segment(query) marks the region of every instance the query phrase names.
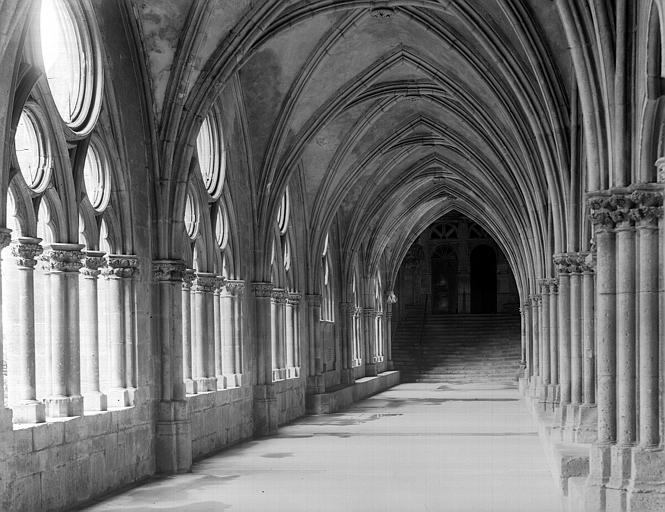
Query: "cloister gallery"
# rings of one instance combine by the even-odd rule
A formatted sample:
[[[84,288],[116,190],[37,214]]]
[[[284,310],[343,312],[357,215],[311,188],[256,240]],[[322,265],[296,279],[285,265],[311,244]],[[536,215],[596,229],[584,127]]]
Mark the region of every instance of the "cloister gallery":
[[[281,427],[309,414],[330,415],[402,382],[447,382],[443,373],[458,359],[463,368],[453,379],[488,382],[500,371],[493,362],[474,374],[463,354],[454,360],[433,333],[465,333],[516,327],[480,358],[488,361],[514,339],[517,352],[500,360],[513,365],[501,382],[518,391],[541,439],[565,508],[584,511],[665,511],[665,226],[662,217],[665,170],[665,0],[0,0],[0,221],[3,373],[0,383],[0,510],[69,510],[154,476],[188,473],[199,460],[244,441],[277,435]],[[481,347],[485,334],[454,342]]]

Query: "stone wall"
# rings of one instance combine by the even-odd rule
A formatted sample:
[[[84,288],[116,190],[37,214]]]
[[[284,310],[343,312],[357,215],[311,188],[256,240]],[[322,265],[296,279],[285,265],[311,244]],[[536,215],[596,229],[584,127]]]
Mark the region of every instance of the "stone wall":
[[[253,436],[252,396],[251,388],[240,388],[199,394],[188,398],[189,413],[191,420],[192,442],[192,458],[196,460]]]
[[[5,432],[0,435],[0,497],[0,510],[7,511],[70,510],[73,506],[127,485],[147,478],[155,472],[153,445],[154,430],[151,408],[145,403],[135,407],[92,414],[81,417],[67,418]]]

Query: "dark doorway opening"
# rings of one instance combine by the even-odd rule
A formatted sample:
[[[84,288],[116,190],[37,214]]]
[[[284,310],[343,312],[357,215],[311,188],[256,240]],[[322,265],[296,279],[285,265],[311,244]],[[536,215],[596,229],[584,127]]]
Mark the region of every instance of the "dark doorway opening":
[[[451,247],[441,246],[433,253],[431,262],[432,274],[432,311],[435,313],[457,313],[457,287],[458,259],[456,253]]]
[[[470,261],[471,309],[471,313],[497,313],[497,272],[496,253],[492,247],[485,245],[480,245],[473,249],[470,256]]]

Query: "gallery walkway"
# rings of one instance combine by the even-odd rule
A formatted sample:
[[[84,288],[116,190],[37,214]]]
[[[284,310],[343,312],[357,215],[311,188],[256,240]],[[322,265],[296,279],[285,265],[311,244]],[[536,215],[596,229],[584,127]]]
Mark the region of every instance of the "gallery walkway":
[[[519,512],[561,512],[560,497],[548,468],[535,427],[515,388],[481,385],[403,384],[357,404],[344,413],[306,418],[280,429],[278,435],[244,444],[195,464],[193,473],[157,480],[105,501],[89,509],[99,512],[176,511],[197,512],[220,511],[311,511],[382,511]]]

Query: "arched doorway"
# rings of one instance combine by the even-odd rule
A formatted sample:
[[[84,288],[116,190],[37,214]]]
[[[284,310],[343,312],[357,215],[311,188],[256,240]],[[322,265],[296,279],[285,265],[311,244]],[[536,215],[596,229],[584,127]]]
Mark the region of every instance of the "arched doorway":
[[[458,259],[456,253],[451,247],[445,246],[438,246],[432,254],[431,262],[432,276],[432,313],[453,313],[457,312],[457,287]]]
[[[471,313],[497,313],[497,284],[496,279],[497,271],[496,254],[493,248],[487,245],[481,245],[474,248],[471,253],[470,261],[471,307]]]

